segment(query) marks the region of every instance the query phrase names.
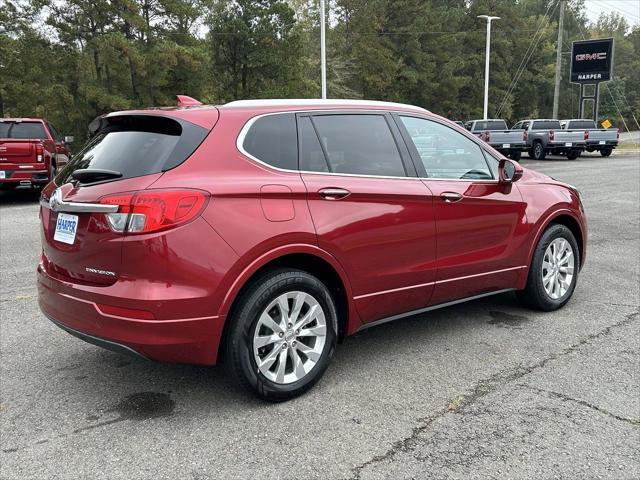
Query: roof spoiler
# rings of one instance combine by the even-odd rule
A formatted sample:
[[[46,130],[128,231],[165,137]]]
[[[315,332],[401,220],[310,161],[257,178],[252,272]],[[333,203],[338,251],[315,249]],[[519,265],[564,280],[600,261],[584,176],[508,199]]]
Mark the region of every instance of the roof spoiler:
[[[177,102],[177,107],[181,107],[196,106],[202,105],[203,104],[199,101],[191,97],[184,95],[178,95],[176,96]]]

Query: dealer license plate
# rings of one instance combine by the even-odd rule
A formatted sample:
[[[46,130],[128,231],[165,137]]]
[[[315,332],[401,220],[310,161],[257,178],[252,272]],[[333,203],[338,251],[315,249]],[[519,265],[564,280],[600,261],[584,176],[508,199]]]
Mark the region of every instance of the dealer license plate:
[[[510,144],[508,143],[504,144],[501,146],[504,148],[510,148]]]
[[[600,146],[601,145],[605,145],[606,141],[599,141]]]
[[[566,142],[565,145],[566,147],[570,147],[572,146],[572,142]]]
[[[59,213],[57,218],[54,236],[54,240],[69,244],[74,244],[78,222],[78,216],[63,213]]]

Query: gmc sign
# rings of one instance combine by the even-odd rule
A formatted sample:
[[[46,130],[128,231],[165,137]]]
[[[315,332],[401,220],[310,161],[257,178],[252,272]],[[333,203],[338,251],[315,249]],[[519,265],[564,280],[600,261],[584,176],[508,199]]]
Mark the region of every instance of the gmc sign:
[[[571,76],[571,82],[578,83],[596,83],[610,80],[613,61],[613,38],[602,39],[573,42],[572,49]]]

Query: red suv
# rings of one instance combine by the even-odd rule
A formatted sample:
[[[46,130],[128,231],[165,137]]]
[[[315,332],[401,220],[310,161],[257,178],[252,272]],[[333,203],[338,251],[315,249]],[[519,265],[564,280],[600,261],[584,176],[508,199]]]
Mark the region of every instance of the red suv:
[[[373,101],[270,100],[233,102],[222,106],[203,106],[184,98],[180,107],[111,113],[92,122],[93,137],[43,191],[41,209],[43,253],[37,273],[41,311],[61,328],[93,344],[159,361],[215,364],[221,357],[242,384],[263,398],[277,402],[303,393],[322,376],[339,340],[364,328],[468,300],[512,290],[529,305],[544,310],[557,309],[570,300],[585,256],[587,225],[577,189],[521,167],[453,123],[418,107]]]

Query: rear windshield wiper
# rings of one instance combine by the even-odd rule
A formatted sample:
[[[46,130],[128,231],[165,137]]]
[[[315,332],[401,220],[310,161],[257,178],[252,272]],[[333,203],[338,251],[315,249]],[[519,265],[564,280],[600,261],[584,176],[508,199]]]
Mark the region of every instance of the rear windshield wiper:
[[[79,169],[74,171],[71,175],[72,178],[82,183],[91,183],[120,178],[124,175],[120,172],[112,170],[100,169]]]

